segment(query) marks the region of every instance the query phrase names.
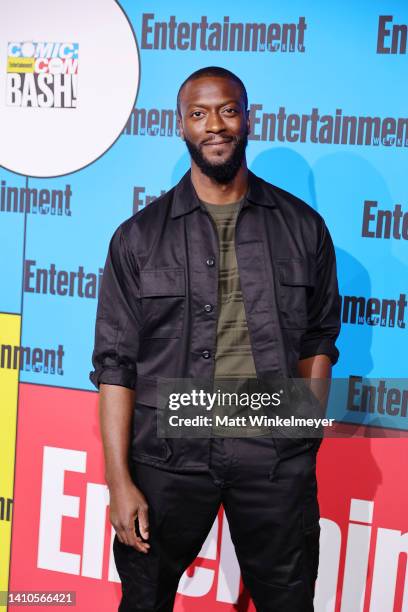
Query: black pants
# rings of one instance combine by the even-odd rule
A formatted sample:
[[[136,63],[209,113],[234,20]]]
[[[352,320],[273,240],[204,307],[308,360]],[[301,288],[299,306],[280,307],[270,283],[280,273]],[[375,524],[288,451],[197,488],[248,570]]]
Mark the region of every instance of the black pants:
[[[170,472],[139,463],[132,465],[132,477],[145,496],[149,505],[150,549],[147,555],[121,543],[115,535],[113,546],[115,562],[122,584],[122,598],[118,612],[149,611],[172,612],[179,580],[183,573],[196,557],[210,530],[222,503],[225,511],[243,580],[259,612],[313,612],[314,587],[318,568],[320,528],[316,478],[316,452],[310,451],[283,460],[278,459],[273,440],[268,438],[216,438],[211,441],[211,458],[208,473],[186,474]]]

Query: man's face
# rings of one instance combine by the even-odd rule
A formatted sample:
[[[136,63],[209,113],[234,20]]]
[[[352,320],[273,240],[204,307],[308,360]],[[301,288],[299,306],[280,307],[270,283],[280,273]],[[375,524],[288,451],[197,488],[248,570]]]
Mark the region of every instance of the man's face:
[[[250,127],[241,90],[238,84],[228,78],[218,77],[203,77],[187,83],[183,88],[180,95],[180,109],[179,126],[181,137],[185,142],[193,160],[203,173],[220,183],[227,183],[231,181],[238,171],[245,157],[245,150]]]

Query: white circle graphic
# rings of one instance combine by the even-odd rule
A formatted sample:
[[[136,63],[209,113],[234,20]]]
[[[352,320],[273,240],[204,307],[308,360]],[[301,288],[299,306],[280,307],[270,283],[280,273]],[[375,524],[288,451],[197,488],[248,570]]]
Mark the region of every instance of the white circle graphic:
[[[120,135],[134,106],[138,90],[140,70],[138,49],[133,30],[123,10],[115,0],[72,0],[65,2],[54,0],[3,0],[0,13],[0,165],[13,172],[34,177],[47,177],[60,176],[84,168],[105,153]]]

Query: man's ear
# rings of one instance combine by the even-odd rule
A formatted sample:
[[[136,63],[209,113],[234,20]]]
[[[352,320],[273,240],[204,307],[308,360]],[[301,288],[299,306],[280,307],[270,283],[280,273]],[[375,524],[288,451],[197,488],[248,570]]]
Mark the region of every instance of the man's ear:
[[[246,122],[247,126],[247,130],[248,136],[251,132],[251,128],[250,119],[249,110],[247,110],[246,113],[247,117]]]
[[[182,124],[182,120],[180,115],[181,114],[177,113],[177,126],[179,131],[180,137],[184,142],[185,139],[184,132]]]

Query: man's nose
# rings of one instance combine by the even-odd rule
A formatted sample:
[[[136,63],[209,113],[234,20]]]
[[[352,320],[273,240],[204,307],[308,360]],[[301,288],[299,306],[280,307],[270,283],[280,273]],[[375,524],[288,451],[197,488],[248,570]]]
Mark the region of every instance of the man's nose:
[[[211,132],[218,133],[225,130],[225,125],[220,114],[216,111],[212,111],[208,113],[206,125],[206,131]]]

